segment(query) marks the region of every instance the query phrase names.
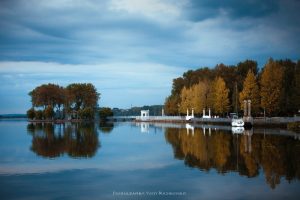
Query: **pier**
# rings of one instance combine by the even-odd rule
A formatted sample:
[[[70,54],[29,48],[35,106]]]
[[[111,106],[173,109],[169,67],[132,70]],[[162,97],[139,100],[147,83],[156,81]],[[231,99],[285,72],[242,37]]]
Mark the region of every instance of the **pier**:
[[[108,119],[112,121],[127,121],[148,122],[159,122],[180,123],[190,123],[205,124],[230,125],[232,119],[228,118],[201,118],[195,117],[189,120],[186,120],[186,116],[149,116],[145,119],[140,116],[115,116],[113,117],[109,117]],[[256,118],[252,118],[253,127],[254,126],[266,126],[270,125],[283,126],[291,122],[295,122],[300,121],[300,117],[274,117],[266,118],[262,117],[258,117]]]

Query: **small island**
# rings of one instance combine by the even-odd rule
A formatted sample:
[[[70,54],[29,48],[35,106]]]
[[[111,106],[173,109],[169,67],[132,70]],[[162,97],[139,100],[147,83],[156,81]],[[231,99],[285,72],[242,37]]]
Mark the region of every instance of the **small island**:
[[[100,93],[98,93],[94,85],[90,83],[72,83],[65,87],[55,84],[48,83],[39,86],[32,90],[29,94],[31,98],[32,106],[27,112],[27,116],[31,122],[59,122],[63,123],[68,121],[73,122],[89,121],[93,121],[98,111],[100,114],[102,119],[108,116],[112,116],[112,110],[109,108],[104,108],[98,109],[98,101],[100,98]]]

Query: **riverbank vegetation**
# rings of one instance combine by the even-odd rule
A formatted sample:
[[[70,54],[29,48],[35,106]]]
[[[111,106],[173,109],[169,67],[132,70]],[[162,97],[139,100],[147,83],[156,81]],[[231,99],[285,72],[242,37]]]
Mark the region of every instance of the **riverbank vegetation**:
[[[31,98],[32,108],[27,111],[27,115],[29,119],[42,120],[65,119],[75,119],[90,120],[94,119],[97,108],[97,104],[100,96],[95,87],[90,83],[73,83],[65,87],[50,83],[41,85],[32,90],[29,94]]]
[[[111,108],[107,107],[104,107],[99,109],[99,114],[98,112],[101,121],[106,121],[108,117],[112,117],[113,116],[113,112]]]
[[[135,106],[128,109],[113,108],[113,114],[116,116],[139,116],[141,114],[141,110],[149,110],[149,113],[154,116],[161,116],[162,114],[163,105],[150,105],[146,106],[147,105],[140,107]]]
[[[174,79],[171,94],[166,100],[164,106],[166,114],[171,115],[185,114],[187,110],[193,108],[196,115],[201,115],[203,110],[210,108],[213,114],[224,116],[231,112],[240,112],[243,107],[243,101],[250,99],[252,103],[252,114],[255,116],[261,116],[265,114],[268,116],[292,116],[298,113],[300,106],[300,60],[296,62],[289,60],[277,60],[269,59],[262,69],[259,69],[256,61],[248,60],[241,62],[236,65],[230,66],[219,64],[213,68],[206,67],[195,70],[190,70],[184,73],[183,76]]]

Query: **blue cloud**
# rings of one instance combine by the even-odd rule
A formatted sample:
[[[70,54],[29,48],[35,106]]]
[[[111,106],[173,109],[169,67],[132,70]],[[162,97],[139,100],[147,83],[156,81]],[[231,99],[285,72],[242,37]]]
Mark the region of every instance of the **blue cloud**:
[[[143,100],[138,100],[129,96],[121,106],[132,104],[146,104],[163,103],[171,88],[171,80],[188,68],[195,68],[201,66],[214,66],[221,62],[228,64],[235,64],[245,59],[256,59],[261,67],[269,57],[298,59],[300,54],[300,18],[299,14],[300,2],[295,0],[257,1],[238,1],[234,0],[226,1],[201,1],[189,0],[183,1],[165,0],[141,1],[125,0],[118,1],[110,0],[101,1],[87,0],[68,1],[60,0],[46,1],[29,0],[0,1],[0,65],[4,66],[7,60],[16,63],[28,61],[24,66],[30,73],[39,68],[37,65],[33,71],[27,64],[31,62],[43,64],[44,63],[69,64],[69,67],[92,65],[98,66],[97,73],[101,74],[106,65],[114,65],[118,63],[117,70],[121,70],[124,74],[109,73],[109,77],[113,79],[126,76],[122,64],[126,70],[130,64],[134,70],[146,69],[152,71],[157,69],[156,74],[160,74],[160,68],[152,68],[153,65],[168,66],[170,70],[176,68],[176,72],[164,74],[170,83],[165,87],[165,81],[157,80],[155,87],[149,83],[145,84],[142,79],[133,79],[128,86],[130,94],[142,96],[144,90],[146,94],[152,94],[156,88],[166,88],[160,91],[158,95],[151,95]],[[117,106],[118,101],[109,82],[105,82],[98,85],[99,89],[106,90],[109,98],[102,96],[107,105]],[[56,74],[51,77],[41,76],[46,82],[53,80],[64,83],[73,80],[81,80],[81,71],[78,75],[63,77],[59,80],[54,79]],[[94,77],[94,72],[90,71],[84,81],[96,82],[100,79],[107,80],[108,76]],[[147,80],[148,74],[140,72],[140,76]],[[23,88],[22,95],[28,92],[28,88]],[[134,86],[143,86],[143,90]],[[7,75],[0,71],[0,76]],[[34,82],[28,77],[27,82]],[[6,90],[1,90],[2,97]],[[119,92],[116,85],[115,92]],[[42,80],[34,83],[40,84]],[[1,82],[6,80],[1,77]],[[18,77],[15,81],[21,81]]]

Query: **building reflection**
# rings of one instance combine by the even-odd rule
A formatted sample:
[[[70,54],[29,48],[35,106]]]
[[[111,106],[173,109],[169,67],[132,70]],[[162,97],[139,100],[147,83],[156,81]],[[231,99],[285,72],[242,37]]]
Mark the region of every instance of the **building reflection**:
[[[149,133],[150,129],[150,127],[149,123],[145,122],[141,122],[140,124],[141,132],[144,133]]]
[[[233,171],[237,172],[241,175],[249,177],[249,178],[258,176],[260,172],[264,173],[267,184],[273,189],[280,183],[281,177],[289,181],[300,179],[300,141],[290,137],[278,135],[253,134],[253,130],[245,130],[241,133],[227,131],[204,127],[202,128],[192,128],[188,126],[185,128],[165,128],[165,139],[172,146],[175,157],[176,158],[184,161],[185,165],[207,171],[214,169],[221,173],[225,173]]]
[[[98,134],[94,124],[85,123],[65,124],[39,123],[32,123],[27,126],[28,133],[32,135],[32,144],[30,149],[38,155],[43,157],[50,158],[58,157],[66,154],[74,158],[87,158],[92,157],[96,154],[97,150],[100,146],[98,138]]]

